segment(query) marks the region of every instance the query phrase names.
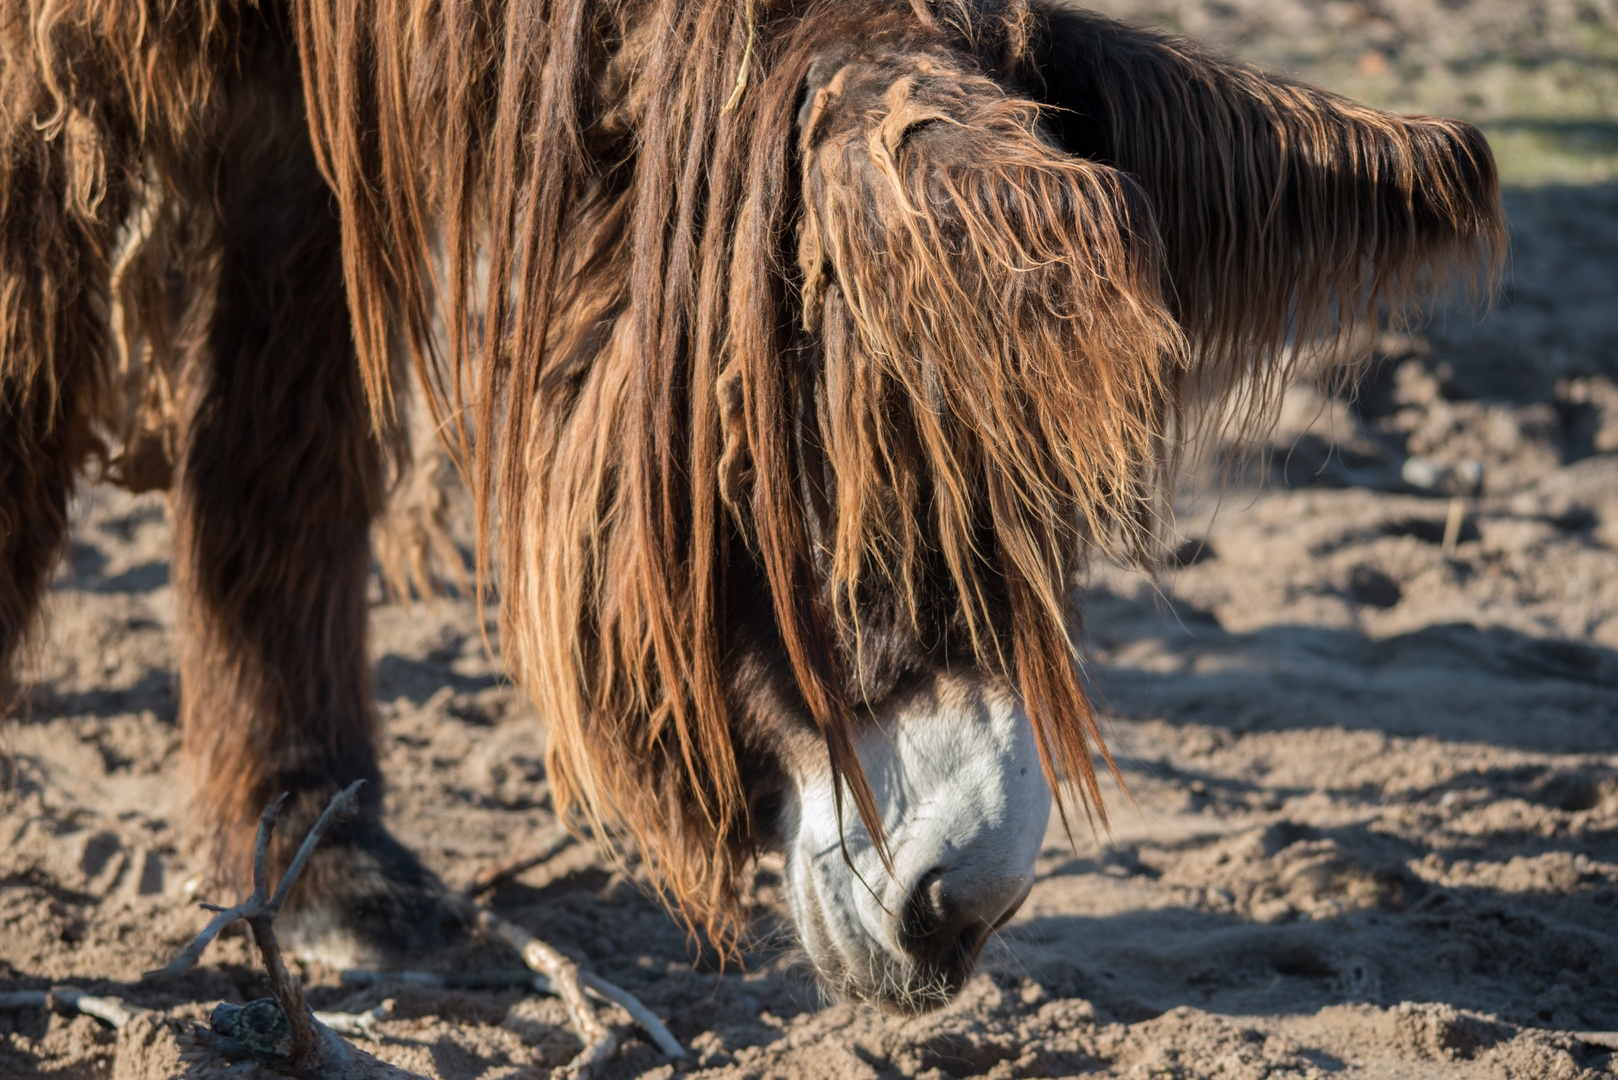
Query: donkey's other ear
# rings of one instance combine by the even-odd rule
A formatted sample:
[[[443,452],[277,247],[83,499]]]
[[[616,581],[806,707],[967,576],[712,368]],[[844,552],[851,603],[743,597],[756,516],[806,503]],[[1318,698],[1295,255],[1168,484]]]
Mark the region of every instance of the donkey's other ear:
[[[1199,360],[1195,370],[1205,389],[1226,390],[1242,382],[1252,404],[1266,400],[1285,368],[1286,346],[1325,343],[1330,359],[1348,359],[1358,329],[1432,292],[1454,273],[1486,286],[1500,264],[1506,233],[1491,149],[1477,129],[1463,122],[1388,113],[1215,56],[1193,42],[1127,27],[1113,20],[1039,0],[1030,69],[1022,72],[1032,95],[1051,107],[1046,128],[1072,153],[1119,167],[1137,177],[1153,203],[1165,244],[1176,313]]]

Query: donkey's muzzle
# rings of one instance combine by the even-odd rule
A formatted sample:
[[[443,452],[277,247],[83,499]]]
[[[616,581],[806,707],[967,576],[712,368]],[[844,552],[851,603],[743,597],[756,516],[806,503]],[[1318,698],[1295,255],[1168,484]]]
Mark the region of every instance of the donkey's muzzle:
[[[787,894],[810,960],[830,990],[841,997],[866,1001],[892,1013],[910,1015],[943,1006],[963,989],[994,929],[1009,919],[1029,893],[1048,820],[1051,796],[1043,776],[1032,726],[1016,698],[988,682],[957,676],[939,678],[900,701],[858,737],[856,748],[883,816],[889,857],[884,860],[861,823],[837,812],[836,787],[823,768],[798,776],[787,810]]]
[[[912,891],[899,918],[898,942],[910,959],[910,982],[928,990],[915,998],[914,1004],[923,1009],[953,997],[971,974],[984,947],[993,931],[1010,919],[1029,894],[1031,880],[984,879],[937,866],[925,874]]]

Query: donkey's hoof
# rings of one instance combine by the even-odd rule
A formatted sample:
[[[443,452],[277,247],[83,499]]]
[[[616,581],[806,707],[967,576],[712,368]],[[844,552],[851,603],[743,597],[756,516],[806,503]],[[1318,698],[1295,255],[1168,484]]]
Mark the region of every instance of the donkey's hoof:
[[[450,889],[378,823],[361,820],[334,827],[311,856],[289,902],[275,923],[282,945],[299,958],[337,968],[401,969],[431,967],[433,953],[466,943],[472,922],[470,902]]]

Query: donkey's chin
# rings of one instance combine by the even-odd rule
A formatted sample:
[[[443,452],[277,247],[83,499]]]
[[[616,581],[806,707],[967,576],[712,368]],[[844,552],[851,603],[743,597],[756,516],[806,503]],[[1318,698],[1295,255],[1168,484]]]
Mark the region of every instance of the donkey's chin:
[[[1050,811],[1051,795],[1041,769],[1033,730],[1015,697],[986,683],[943,677],[909,695],[859,737],[856,748],[881,812],[891,855],[891,870],[883,864],[845,789],[841,822],[829,769],[807,765],[796,777],[786,811],[787,894],[806,952],[826,988],[839,998],[869,1002],[888,1012],[908,1015],[938,1008],[953,999],[971,975],[991,934],[1014,914],[1028,894]]]

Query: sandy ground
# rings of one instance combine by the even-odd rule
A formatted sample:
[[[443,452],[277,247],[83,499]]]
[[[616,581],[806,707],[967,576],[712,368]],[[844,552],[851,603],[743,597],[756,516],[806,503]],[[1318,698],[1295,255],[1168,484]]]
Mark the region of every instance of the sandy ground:
[[[1110,5],[1213,35],[1253,57],[1390,102],[1473,114],[1507,139],[1515,236],[1514,279],[1497,309],[1479,324],[1453,315],[1421,335],[1383,340],[1384,363],[1351,405],[1302,388],[1290,395],[1268,459],[1181,509],[1182,557],[1158,588],[1124,572],[1099,572],[1087,605],[1090,648],[1130,798],[1114,791],[1110,837],[1050,835],[1033,892],[954,1007],[908,1023],[822,1001],[784,943],[772,870],[758,871],[759,941],[739,969],[694,953],[680,927],[587,845],[576,845],[494,894],[495,907],[644,999],[693,1052],[690,1063],[669,1064],[612,1010],[625,1042],[610,1075],[815,1078],[988,1076],[1569,1078],[1618,1074],[1618,976],[1618,199],[1611,139],[1614,18],[1610,3],[1236,1]],[[0,991],[72,984],[187,1017],[263,992],[243,937],[222,939],[198,972],[160,988],[136,984],[201,926],[196,865],[181,838],[167,534],[163,500],[93,488],[79,500],[76,535],[34,663],[33,713],[0,729],[16,770],[0,800]],[[484,655],[475,610],[456,599],[410,609],[384,602],[378,585],[373,622],[392,827],[452,884],[551,835],[541,724]],[[305,968],[316,1007],[352,1010],[397,1001],[371,1050],[408,1068],[454,1080],[543,1075],[578,1049],[558,1001],[516,991],[344,987],[333,970]],[[177,1071],[172,1032],[149,1019],[115,1032],[94,1019],[32,1010],[0,1012],[0,1077],[165,1077]],[[1443,545],[1454,493],[1461,513],[1451,550]]]

